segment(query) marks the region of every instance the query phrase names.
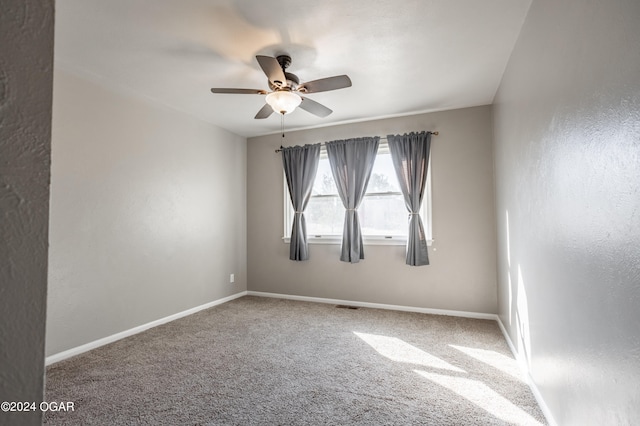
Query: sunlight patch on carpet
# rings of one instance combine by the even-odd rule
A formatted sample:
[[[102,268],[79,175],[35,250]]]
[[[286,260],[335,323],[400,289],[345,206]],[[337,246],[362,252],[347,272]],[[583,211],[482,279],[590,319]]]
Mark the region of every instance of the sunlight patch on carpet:
[[[479,381],[466,378],[444,375],[418,370],[413,370],[418,374],[423,377],[456,393],[489,413],[493,416],[499,419],[512,424],[531,426],[543,426],[540,422],[486,385]]]
[[[450,364],[443,360],[420,349],[398,338],[364,333],[354,332],[354,334],[368,344],[380,354],[385,357],[393,361],[421,365],[427,367],[463,373],[467,373],[463,370]]]
[[[457,350],[500,371],[522,382],[522,376],[515,360],[507,356],[497,352],[489,350],[452,345],[448,345],[448,346]]]

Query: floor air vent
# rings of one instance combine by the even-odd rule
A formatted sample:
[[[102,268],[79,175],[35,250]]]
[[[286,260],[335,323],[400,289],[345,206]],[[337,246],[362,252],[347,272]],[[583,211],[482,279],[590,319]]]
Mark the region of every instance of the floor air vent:
[[[347,309],[356,310],[359,308],[355,306],[343,305],[336,305],[336,308]]]

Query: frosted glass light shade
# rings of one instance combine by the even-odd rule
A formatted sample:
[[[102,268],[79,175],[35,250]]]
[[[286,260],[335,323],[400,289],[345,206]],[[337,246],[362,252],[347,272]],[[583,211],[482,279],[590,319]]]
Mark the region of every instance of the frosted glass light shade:
[[[282,114],[288,114],[293,111],[296,107],[300,105],[302,98],[298,95],[294,93],[287,91],[277,91],[267,95],[265,99],[267,103],[271,106],[274,112]]]

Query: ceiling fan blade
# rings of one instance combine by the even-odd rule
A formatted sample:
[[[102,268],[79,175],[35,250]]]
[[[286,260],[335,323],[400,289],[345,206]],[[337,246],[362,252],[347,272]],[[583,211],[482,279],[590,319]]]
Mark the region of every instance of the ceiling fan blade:
[[[303,83],[298,89],[300,91],[304,93],[313,93],[322,92],[340,89],[353,86],[350,78],[346,75],[340,75],[316,80]]]
[[[256,58],[259,64],[263,71],[266,75],[271,83],[277,86],[286,86],[286,78],[282,69],[276,58],[271,57],[269,56],[257,55]]]
[[[227,88],[212,88],[211,91],[212,93],[225,94],[259,94],[264,95],[262,94],[267,94],[267,91],[263,90],[253,89],[247,89]]]
[[[273,109],[269,104],[265,104],[258,112],[254,118],[257,119],[264,119],[268,117],[273,113]]]
[[[305,97],[301,97],[302,101],[299,107],[306,111],[311,113],[322,118],[326,117],[332,113],[333,111],[327,107],[317,102]]]

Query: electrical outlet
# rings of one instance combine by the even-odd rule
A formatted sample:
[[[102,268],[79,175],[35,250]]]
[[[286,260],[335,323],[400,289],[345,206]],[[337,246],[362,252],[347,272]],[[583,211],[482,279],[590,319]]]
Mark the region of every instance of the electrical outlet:
[[[233,274],[230,274],[229,281],[230,283],[234,283],[235,281],[235,274],[231,273]]]

